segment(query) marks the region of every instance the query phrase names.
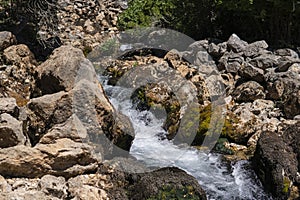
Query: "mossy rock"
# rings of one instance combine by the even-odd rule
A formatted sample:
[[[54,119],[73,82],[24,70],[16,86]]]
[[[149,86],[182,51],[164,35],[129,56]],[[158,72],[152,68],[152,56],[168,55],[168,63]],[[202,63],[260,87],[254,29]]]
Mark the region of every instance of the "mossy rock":
[[[194,190],[193,186],[185,186],[177,188],[172,185],[167,185],[165,186],[159,190],[158,194],[154,195],[146,200],[158,200],[156,199],[165,200],[183,200],[181,199],[190,200],[201,200],[201,198],[197,195],[195,193],[195,188]]]

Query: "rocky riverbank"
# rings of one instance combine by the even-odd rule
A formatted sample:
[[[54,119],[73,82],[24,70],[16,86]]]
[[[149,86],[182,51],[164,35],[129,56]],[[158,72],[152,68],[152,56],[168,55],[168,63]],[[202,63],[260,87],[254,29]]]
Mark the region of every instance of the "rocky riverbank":
[[[101,73],[109,77],[109,84],[115,85],[129,70],[143,66],[144,78],[155,68],[175,70],[178,76],[186,80],[196,92],[200,124],[184,123],[183,131],[195,126],[197,133],[191,144],[199,148],[208,132],[209,124],[212,119],[212,98],[206,81],[218,74],[225,90],[225,104],[227,109],[220,137],[213,151],[224,154],[225,162],[234,162],[238,160],[249,160],[265,188],[276,199],[298,199],[300,183],[299,137],[300,131],[300,64],[299,53],[287,48],[283,49],[271,50],[265,41],[247,43],[234,34],[226,42],[219,42],[204,40],[190,44],[186,51],[151,51],[144,49],[138,52],[130,53],[118,59],[106,58],[97,63],[98,75],[90,59],[97,48],[105,39],[117,34],[117,14],[127,7],[124,1],[59,1],[62,8],[58,13],[59,23],[57,36],[63,46],[57,48],[44,62],[38,61],[28,46],[19,42],[23,36],[15,36],[10,32],[0,32],[0,189],[1,199],[161,199],[165,196],[176,198],[206,199],[204,192],[193,177],[176,168],[165,168],[157,171],[138,174],[123,171],[144,171],[144,167],[126,154],[130,148],[135,136],[130,120],[115,109],[109,101],[97,77]],[[186,92],[177,97],[171,89],[162,84],[147,84],[132,96],[139,110],[148,110],[154,106],[156,111],[166,110],[167,119],[163,127],[169,133],[161,137],[171,140],[175,138],[185,111],[179,100],[186,98]],[[126,166],[120,166],[119,161],[125,159]],[[127,157],[111,159],[117,155]],[[106,46],[102,51],[107,51],[110,46]],[[148,34],[159,35],[159,31]],[[183,134],[179,143],[187,136]]]

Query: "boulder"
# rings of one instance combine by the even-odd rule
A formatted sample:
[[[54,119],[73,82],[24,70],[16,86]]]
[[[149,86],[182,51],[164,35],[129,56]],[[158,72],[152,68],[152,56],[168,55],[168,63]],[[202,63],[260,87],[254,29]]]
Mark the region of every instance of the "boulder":
[[[278,49],[274,52],[276,56],[277,55],[280,56],[293,58],[295,59],[299,59],[299,57],[298,53],[291,49],[285,48],[283,49]]]
[[[100,174],[96,174],[82,175],[72,178],[71,177],[68,181],[68,190],[70,198],[75,200],[96,199],[108,199],[108,195],[106,191],[103,189],[106,189],[112,187],[112,185],[109,180],[109,176]]]
[[[267,82],[267,98],[280,101],[282,110],[283,110],[285,115],[288,119],[292,119],[295,116],[300,114],[300,78],[298,74],[293,71],[290,71],[278,73],[271,71],[264,75]]]
[[[93,148],[87,144],[81,143],[77,143],[69,139],[65,138],[53,141],[51,144],[37,144],[34,148],[20,145],[8,148],[0,149],[0,172],[3,176],[16,177],[26,177],[30,178],[41,177],[47,174],[49,174],[67,177],[75,176],[87,172],[94,171],[101,160],[100,156],[93,153]]]
[[[17,105],[21,107],[26,105],[32,95],[33,95],[35,87],[35,67],[37,63],[33,55],[29,49],[26,45],[15,45],[11,46],[4,50],[3,56],[6,64],[3,71],[1,69],[0,74],[1,79],[0,82],[0,97],[11,97],[16,99]]]
[[[1,33],[0,31],[0,51],[2,51],[8,47],[14,45],[16,43],[16,39],[14,35],[10,32],[6,31],[2,31]]]
[[[68,186],[67,188],[66,182],[64,177],[58,177],[51,175],[45,175],[39,180],[38,187],[37,189],[47,195],[52,197],[53,198],[62,199],[66,199],[68,195],[68,190],[67,192]]]
[[[227,43],[227,47],[228,45],[229,50],[231,50],[236,53],[240,53],[240,52],[244,51],[244,50],[248,45],[248,43],[240,39],[236,34],[232,34],[228,40]]]
[[[299,175],[299,144],[300,123],[298,122],[293,124],[287,125],[283,125],[283,130],[274,132],[268,131],[263,132],[260,137],[258,141],[257,148],[254,155],[253,160],[253,166],[258,176],[262,182],[266,190],[271,193],[277,199],[288,199],[292,194],[291,187],[299,185],[300,178]]]
[[[273,54],[263,54],[250,60],[249,63],[255,67],[265,70],[269,68],[272,68],[278,65],[278,61],[280,57]]]
[[[218,58],[222,57],[227,50],[227,43],[225,42],[221,43],[220,43],[216,45],[217,44],[212,43],[209,45],[208,52],[211,56],[218,59]]]
[[[49,175],[44,175],[41,179],[37,178],[32,179],[20,178],[10,178],[5,180],[3,177],[0,177],[0,180],[2,184],[6,185],[6,188],[1,190],[1,195],[0,200],[12,199],[16,199],[29,200],[33,199],[50,200],[63,200],[67,199],[67,187],[65,181],[63,177],[57,177]]]
[[[139,199],[161,199],[165,198],[167,199],[171,198],[178,199],[184,198],[188,199],[192,199],[207,200],[206,195],[203,189],[199,185],[196,179],[190,175],[183,171],[179,169],[174,167],[164,168],[151,172],[142,174],[135,180],[133,185],[129,187],[129,193],[130,199],[138,200]]]
[[[268,48],[268,44],[263,40],[261,41],[257,41],[250,44],[246,46],[245,50],[244,48],[243,54],[247,57],[253,58],[263,54],[267,52],[266,49]]]
[[[254,81],[249,81],[245,83],[244,83],[237,87],[233,93],[234,99],[238,102],[249,102],[253,101],[257,99],[264,99],[266,96],[264,89],[260,84]]]
[[[42,95],[56,93],[62,91],[69,91],[75,86],[76,82],[80,81],[81,79],[85,79],[95,83],[97,82],[96,74],[93,66],[91,62],[85,58],[83,52],[79,49],[75,48],[71,46],[62,46],[53,52],[49,59],[48,59],[37,68],[38,76],[37,82],[37,86],[41,91]],[[51,84],[48,83],[51,82]]]
[[[20,45],[14,45],[9,47],[4,50],[3,55],[5,59],[7,64],[13,64],[18,66],[23,65],[36,65],[37,63],[35,59],[33,54],[27,46],[23,44],[18,44]]]
[[[6,113],[0,115],[0,148],[5,148],[14,146],[19,145],[24,145],[27,143],[27,139],[23,133],[23,131],[22,122],[19,121],[10,115]]]
[[[218,69],[221,70],[226,70],[227,73],[237,73],[241,67],[244,61],[244,58],[239,54],[231,52],[226,52],[219,60]]]
[[[260,83],[264,82],[264,71],[262,69],[255,67],[248,63],[244,63],[240,69],[239,72],[240,76],[246,79],[247,80],[252,80],[257,82]]]
[[[16,118],[18,117],[19,113],[19,109],[17,105],[16,100],[13,98],[0,98],[0,114],[7,113],[11,115]]]

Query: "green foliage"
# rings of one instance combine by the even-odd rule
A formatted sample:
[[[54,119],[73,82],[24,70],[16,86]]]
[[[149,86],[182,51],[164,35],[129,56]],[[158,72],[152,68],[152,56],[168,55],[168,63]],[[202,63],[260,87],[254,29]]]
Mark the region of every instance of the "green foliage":
[[[171,185],[166,185],[160,190],[159,190],[158,194],[154,195],[146,200],[158,200],[156,199],[165,200],[201,200],[201,198],[197,195],[195,194],[195,190],[192,186],[188,186],[177,188]]]
[[[191,36],[204,35],[210,27],[210,12],[211,8],[210,0],[199,0],[195,1],[191,0],[167,0],[163,1],[159,0],[130,0],[129,3],[129,8],[119,16],[118,26],[122,29],[129,29],[138,27],[142,27],[157,26],[169,28],[185,33]]]
[[[188,35],[196,39],[202,39],[206,37],[215,37],[226,40],[233,32],[249,41],[264,39],[273,46],[284,46],[288,45],[293,46],[300,45],[300,2],[297,0],[168,0],[164,1],[156,0],[130,0],[128,9],[119,16],[119,27],[123,29],[129,29],[137,27],[152,26],[158,26],[173,29]]]

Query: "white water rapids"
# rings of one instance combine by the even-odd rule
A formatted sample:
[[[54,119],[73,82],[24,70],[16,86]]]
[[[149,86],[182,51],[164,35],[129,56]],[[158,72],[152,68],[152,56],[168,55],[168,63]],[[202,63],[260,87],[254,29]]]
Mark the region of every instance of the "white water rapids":
[[[131,92],[124,88],[116,86],[111,86],[107,85],[103,78],[101,78],[104,88],[114,107],[130,118],[135,130],[135,138],[130,151],[130,154],[149,167],[161,167],[174,166],[182,169],[196,178],[207,194],[208,199],[213,200],[255,200],[272,199],[265,194],[261,185],[250,166],[249,162],[245,161],[236,162],[229,170],[227,165],[221,162],[221,156],[217,154],[206,153],[190,147],[174,145],[172,141],[162,140],[159,136],[166,131],[162,129],[163,119],[157,119],[151,112],[147,111],[140,112],[135,109],[130,100],[129,96]]]

